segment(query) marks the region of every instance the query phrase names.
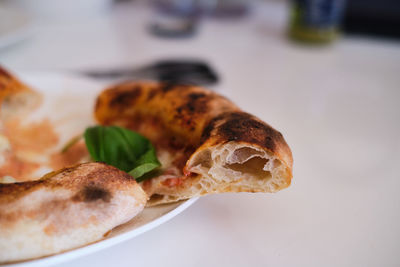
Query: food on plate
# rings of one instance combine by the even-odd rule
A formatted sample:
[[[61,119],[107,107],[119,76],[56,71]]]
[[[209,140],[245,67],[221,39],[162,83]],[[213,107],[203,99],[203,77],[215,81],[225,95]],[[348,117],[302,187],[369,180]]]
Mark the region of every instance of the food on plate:
[[[157,158],[155,150],[153,146],[149,140],[143,136],[135,132],[120,127],[112,126],[94,126],[86,129],[84,136],[87,147],[93,160],[106,163],[118,168],[128,173],[138,181],[142,179],[145,174],[157,168],[161,165]]]
[[[35,123],[29,125],[23,122],[23,117],[40,105],[42,97],[39,93],[33,90],[23,83],[10,73],[0,66],[0,164],[0,181],[5,182],[31,180],[34,172],[41,166],[37,159],[41,159],[44,151],[57,143],[57,135],[54,133],[52,125],[46,120],[40,123]]]
[[[100,125],[90,127],[83,133],[73,137],[60,148],[60,136],[50,119],[46,118],[32,122],[30,116],[45,98],[19,81],[0,67],[0,263],[24,260],[50,255],[82,246],[100,240],[115,227],[130,220],[144,209],[146,204],[153,205],[172,202],[213,193],[236,192],[275,192],[289,186],[292,178],[292,157],[290,149],[280,133],[258,118],[243,111],[226,98],[200,87],[167,83],[137,82],[127,82],[116,85],[104,91],[98,96],[94,112],[96,119]],[[42,177],[38,173],[42,169],[55,170]]]
[[[26,113],[39,105],[41,101],[41,95],[35,91],[30,88],[20,81],[13,75],[0,66],[0,108],[1,120],[3,121],[15,116],[26,114]]]
[[[100,125],[116,125],[136,131],[149,138],[155,147],[162,167],[153,177],[142,182],[142,187],[150,197],[149,205],[171,202],[212,193],[235,192],[275,192],[289,186],[292,178],[292,154],[281,133],[256,117],[243,111],[226,98],[210,91],[194,86],[146,82],[126,82],[114,86],[102,92],[98,98],[95,109],[95,116]]]
[[[126,173],[114,167],[101,163],[85,163],[50,173],[40,180],[20,183],[0,184],[0,262],[7,262],[35,258],[57,253],[88,244],[99,240],[113,228],[128,221],[144,209],[147,198],[146,194],[132,177]]]
[[[57,132],[53,123],[48,118],[38,119],[32,119],[41,107],[45,97],[26,85],[0,66],[0,177],[0,182],[28,181],[39,179],[44,173],[82,162],[89,156],[85,144],[82,142],[75,143],[68,152],[60,151],[57,147],[60,141],[59,133]]]
[[[64,149],[60,149],[60,134],[53,121],[46,117],[35,117],[44,102],[49,100],[24,84],[0,67],[0,219],[0,263],[24,260],[50,255],[85,245],[101,239],[115,227],[131,219],[143,209],[147,201],[147,195],[133,178],[129,174],[103,163],[84,163],[77,166],[77,162],[90,161],[89,153],[85,143],[81,138],[75,137]],[[42,177],[43,171],[47,172],[57,170]],[[59,120],[65,127],[66,120]]]

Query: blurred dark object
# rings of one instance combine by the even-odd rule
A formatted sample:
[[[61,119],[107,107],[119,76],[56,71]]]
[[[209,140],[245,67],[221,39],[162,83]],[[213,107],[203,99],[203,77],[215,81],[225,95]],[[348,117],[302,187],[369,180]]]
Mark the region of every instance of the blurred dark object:
[[[361,34],[381,36],[400,38],[400,0],[348,0],[343,22],[343,30],[347,33]]]
[[[106,79],[130,79],[134,78],[145,79],[153,79],[161,81],[167,81],[177,83],[181,83],[199,85],[212,85],[218,83],[218,77],[216,73],[206,62],[199,60],[183,60],[179,59],[177,60],[162,60],[150,65],[138,68],[125,68],[108,70],[88,71],[83,72],[84,74],[95,78]]]
[[[339,31],[339,26],[342,16],[344,10],[345,0],[291,0],[291,17],[289,29],[289,34],[291,38],[297,41],[314,44],[324,44],[332,42],[333,40],[337,38]]]
[[[196,19],[191,17],[185,16],[156,16],[156,17],[150,26],[150,32],[155,35],[160,37],[167,38],[185,38],[193,36],[197,29],[197,24]]]
[[[221,18],[236,18],[241,17],[248,14],[250,1],[246,0],[152,0],[154,6],[161,12],[165,14],[181,15],[188,16],[196,17],[205,16],[211,16]]]

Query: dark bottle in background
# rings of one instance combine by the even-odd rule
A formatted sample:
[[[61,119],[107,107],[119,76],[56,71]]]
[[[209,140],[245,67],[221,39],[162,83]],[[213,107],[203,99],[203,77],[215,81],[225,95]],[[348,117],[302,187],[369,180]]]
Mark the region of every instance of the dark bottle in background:
[[[400,39],[400,0],[348,0],[346,3],[346,11],[343,20],[343,31],[347,34],[351,34],[368,36]]]

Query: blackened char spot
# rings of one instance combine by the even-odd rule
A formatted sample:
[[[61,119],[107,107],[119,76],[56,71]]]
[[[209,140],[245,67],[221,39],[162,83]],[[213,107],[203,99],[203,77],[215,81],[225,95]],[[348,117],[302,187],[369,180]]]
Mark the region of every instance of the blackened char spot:
[[[191,93],[185,96],[183,100],[183,104],[176,108],[176,112],[174,116],[175,119],[179,120],[182,125],[183,126],[190,131],[194,131],[196,123],[196,116],[203,113],[207,111],[209,105],[208,104],[213,96],[208,95],[204,93]]]
[[[212,132],[215,127],[216,123],[220,120],[221,120],[221,116],[216,116],[218,117],[213,118],[205,127],[202,133],[201,139],[200,142],[202,143],[206,141],[211,135]]]
[[[103,188],[98,187],[94,186],[86,186],[71,199],[75,201],[88,202],[92,202],[97,200],[101,200],[105,202],[109,202],[111,198],[111,193]]]
[[[207,102],[209,102],[210,96],[207,97],[207,95],[203,93],[190,93],[187,98],[186,109],[192,113],[196,112],[197,113],[202,113],[206,111],[207,107]]]
[[[196,100],[204,97],[207,95],[204,93],[192,93],[188,95],[188,99],[191,101],[196,101]]]
[[[147,99],[148,101],[154,98],[154,97],[157,93],[157,90],[155,89],[151,89],[151,90],[148,94]]]
[[[274,151],[276,150],[276,143],[278,140],[283,138],[281,134],[268,125],[260,121],[250,114],[243,112],[227,112],[229,113],[224,113],[210,121],[203,131],[201,141],[202,142],[206,141],[211,135],[217,137],[222,142],[235,141],[252,143],[268,149]]]
[[[111,101],[110,102],[110,106],[113,108],[119,108],[123,109],[124,108],[129,107],[134,104],[137,99],[141,96],[142,92],[142,91],[141,87],[136,87],[128,91],[123,92],[115,91],[117,92],[115,96],[113,96]]]
[[[2,76],[8,79],[9,79],[13,78],[11,76],[4,68],[0,67],[0,76]]]
[[[165,83],[161,84],[161,91],[165,93],[169,92],[170,91],[176,87],[176,84],[172,82],[163,82]]]
[[[185,84],[178,82],[170,81],[166,81],[162,83],[161,82],[159,89],[160,87],[161,92],[166,93],[170,91],[175,90],[184,91],[190,88],[191,88],[191,86],[187,84]]]
[[[209,96],[203,93],[191,93],[185,98],[184,103],[176,109],[177,113],[177,115],[182,116],[185,114],[188,116],[205,112],[206,111],[208,106],[208,102],[210,102],[211,96]]]

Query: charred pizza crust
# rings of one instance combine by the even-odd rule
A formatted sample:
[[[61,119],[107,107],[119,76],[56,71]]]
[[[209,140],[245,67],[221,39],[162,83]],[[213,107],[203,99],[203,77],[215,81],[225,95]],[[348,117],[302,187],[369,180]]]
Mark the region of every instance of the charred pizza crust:
[[[111,166],[101,163],[84,163],[48,174],[40,180],[20,183],[0,184],[0,263],[24,260],[50,255],[85,245],[96,241],[100,239],[113,228],[131,219],[143,209],[147,200],[146,194],[130,175]]]
[[[275,192],[290,185],[292,174],[292,153],[281,133],[256,117],[243,111],[226,98],[200,87],[165,83],[141,82],[126,82],[112,87],[102,92],[98,98],[95,110],[95,117],[101,125],[118,125],[140,132],[151,140],[156,147],[163,166],[156,176],[142,183],[144,189],[150,197],[150,204],[160,204],[212,193],[233,192]]]

